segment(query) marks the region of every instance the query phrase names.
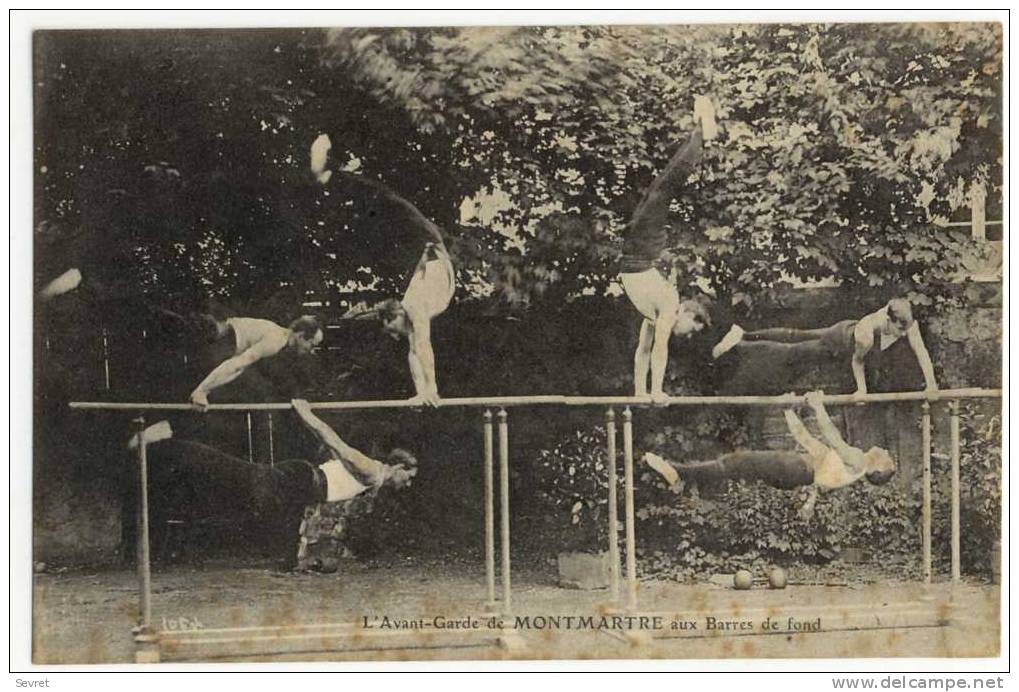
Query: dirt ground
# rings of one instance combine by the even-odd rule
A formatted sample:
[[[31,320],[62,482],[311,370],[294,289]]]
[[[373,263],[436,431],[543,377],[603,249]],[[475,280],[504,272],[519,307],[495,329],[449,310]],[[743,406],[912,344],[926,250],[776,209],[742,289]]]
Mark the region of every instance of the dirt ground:
[[[264,566],[159,567],[153,571],[152,623],[161,630],[201,630],[204,637],[220,628],[291,624],[347,623],[359,645],[341,653],[320,641],[303,649],[290,640],[287,653],[270,654],[271,646],[248,650],[250,660],[446,659],[481,658],[789,658],[996,656],[999,648],[999,588],[970,582],[959,586],[894,583],[840,586],[792,584],[780,592],[759,584],[749,591],[737,591],[719,582],[693,585],[646,581],[640,584],[640,613],[667,612],[660,624],[612,621],[607,590],[581,591],[558,588],[553,571],[514,569],[511,627],[510,648],[499,646],[484,614],[485,584],[482,566],[407,561],[385,564],[342,563],[334,574],[283,573]],[[133,661],[134,649],[131,633],[138,607],[136,574],[128,571],[44,573],[35,576],[33,658],[39,664],[123,663]],[[424,627],[416,646],[372,652],[370,633],[392,634],[397,621]],[[473,618],[479,623],[479,631],[449,637],[457,648],[446,648],[436,624]],[[220,646],[178,656],[212,660],[236,660],[239,656]],[[569,616],[595,616],[593,621],[569,620]],[[768,633],[761,629],[766,618],[772,621]],[[845,629],[862,623],[867,629]]]

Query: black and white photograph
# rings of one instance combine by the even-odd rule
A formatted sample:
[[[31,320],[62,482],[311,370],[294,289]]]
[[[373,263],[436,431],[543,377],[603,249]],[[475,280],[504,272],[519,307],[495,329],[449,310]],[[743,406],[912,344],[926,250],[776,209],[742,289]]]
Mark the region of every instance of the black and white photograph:
[[[10,170],[31,188],[30,255],[12,258],[31,276],[29,354],[31,459],[13,460],[30,478],[31,662],[40,666],[290,663],[348,662],[836,659],[999,659],[1003,651],[1003,413],[1007,207],[1007,26],[998,21],[819,21],[807,13],[789,22],[547,23],[534,11],[535,23],[408,26],[393,22],[299,25],[157,25],[41,27],[31,32],[31,170]]]

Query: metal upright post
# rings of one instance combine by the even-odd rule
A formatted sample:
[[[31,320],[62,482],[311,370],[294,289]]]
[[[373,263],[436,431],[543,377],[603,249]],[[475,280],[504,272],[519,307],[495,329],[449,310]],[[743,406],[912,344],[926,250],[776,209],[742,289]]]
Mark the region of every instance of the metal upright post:
[[[950,404],[951,463],[951,566],[952,582],[958,582],[961,578],[961,552],[960,545],[961,537],[960,516],[961,502],[960,495],[961,491],[960,470],[961,461],[960,440],[960,419],[959,415],[960,405],[959,400],[953,400]]]
[[[512,612],[511,585],[510,538],[509,487],[509,450],[507,413],[505,409],[500,409],[498,414],[499,424],[500,480],[501,556],[502,565],[501,569],[503,597],[503,614],[507,615]]]
[[[616,447],[616,427],[614,410],[610,407],[606,412],[607,456],[608,498],[608,546],[610,589],[613,603],[618,604],[620,593],[620,560],[618,542],[618,507],[617,484]]]
[[[267,414],[269,458],[270,466],[274,466],[274,434],[273,417],[271,411]]]
[[[109,359],[108,334],[105,325],[102,329],[102,346],[104,370],[104,378],[105,388],[108,392],[111,388],[110,368]]]
[[[624,470],[625,516],[627,581],[628,592],[627,606],[630,611],[636,610],[638,586],[636,572],[634,500],[634,487],[632,413],[630,408],[626,407],[623,413]]]
[[[254,459],[253,448],[253,442],[252,419],[251,413],[250,411],[246,413],[247,436],[248,450],[248,460],[253,463]]]
[[[930,583],[932,579],[931,515],[931,427],[930,404],[927,400],[922,405],[922,416],[921,420],[922,436],[923,482],[922,509],[922,570],[925,583]]]
[[[491,411],[486,409],[483,415],[484,447],[484,541],[487,599],[486,608],[491,611],[496,609],[495,556],[494,497],[494,462],[493,417]]]
[[[144,434],[146,426],[145,416],[139,416],[136,420],[138,447],[138,476],[139,480],[136,522],[136,557],[139,586],[139,607],[138,624],[134,631],[134,639],[137,645],[136,662],[159,662],[158,635],[153,631],[151,623],[151,575],[149,526],[147,448]]]

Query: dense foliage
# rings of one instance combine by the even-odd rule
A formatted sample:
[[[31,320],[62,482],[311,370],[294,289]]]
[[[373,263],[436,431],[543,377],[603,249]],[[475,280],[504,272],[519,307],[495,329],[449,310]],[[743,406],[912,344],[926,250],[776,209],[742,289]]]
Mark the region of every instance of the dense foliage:
[[[756,569],[759,574],[767,564],[818,570],[853,548],[869,565],[873,577],[914,578],[919,574],[922,478],[875,487],[864,482],[820,496],[812,515],[800,513],[808,491],[781,491],[756,482],[729,481],[716,488],[686,487],[680,490],[667,488],[659,476],[638,461],[635,471],[639,563],[643,575],[681,579],[704,578],[741,569]],[[605,451],[604,429],[568,434],[559,443],[537,455],[544,504],[531,509],[553,518],[557,544],[565,550],[603,551],[607,541]],[[1000,542],[1001,507],[999,417],[969,406],[962,417],[962,567],[965,574],[990,577],[995,544]],[[746,439],[732,421],[723,417],[715,424],[666,427],[645,440],[649,447],[672,459],[690,459],[691,453],[706,456],[704,440],[721,439],[738,448]],[[950,523],[950,474],[948,454],[934,453],[932,511],[935,567],[948,571]]]
[[[973,181],[988,185],[989,219],[1000,215],[1002,156],[1002,35],[999,25],[869,25],[376,29],[174,32],[38,32],[35,36],[35,277],[40,285],[71,265],[83,268],[84,289],[37,312],[37,415],[63,435],[36,426],[37,497],[59,498],[57,472],[110,484],[125,473],[118,457],[123,438],[96,439],[85,420],[68,416],[66,400],[104,396],[182,399],[209,364],[196,362],[185,344],[163,339],[152,307],[182,310],[223,303],[229,311],[286,320],[310,297],[333,307],[397,292],[419,249],[400,235],[407,218],[353,184],[316,182],[309,169],[309,146],[323,132],[334,142],[329,165],[384,181],[444,228],[459,274],[458,302],[434,329],[443,394],[617,393],[628,388],[635,314],[611,294],[623,226],[643,190],[691,127],[692,95],[709,94],[716,103],[721,130],[690,190],[675,201],[669,241],[685,282],[712,289],[730,310],[764,309],[777,289],[800,280],[832,279],[854,294],[910,292],[921,301],[943,289],[978,250],[964,233],[930,225],[937,219],[960,218]],[[707,572],[759,560],[825,560],[855,541],[880,545],[896,556],[916,549],[914,494],[862,486],[822,499],[811,522],[798,517],[791,494],[735,484],[713,498],[673,496],[644,477],[640,481],[641,538],[662,553],[644,553],[644,569],[657,573]],[[343,420],[344,432],[363,447],[390,438],[426,458],[415,492],[378,508],[372,530],[394,552],[414,548],[425,530],[461,548],[481,535],[463,517],[478,518],[479,467],[463,460],[480,458],[477,421],[450,420],[432,411],[414,420]],[[603,433],[575,434],[514,417],[514,447],[539,463],[514,467],[514,490],[526,499],[516,511],[554,518],[557,540],[601,544],[604,530]],[[279,360],[244,377],[224,396],[247,400],[307,396],[368,398],[409,394],[404,355],[389,339],[348,326],[319,359]],[[981,537],[966,545],[967,564],[978,565],[1001,509],[992,437],[966,429],[966,447],[967,523]],[[737,420],[724,418],[680,426],[657,420],[657,437],[638,444],[683,458],[749,442]],[[712,392],[705,345],[686,342],[669,375],[673,391]],[[236,421],[210,418],[197,426],[224,447],[243,455],[245,434]],[[277,421],[277,445],[299,451],[304,441]],[[111,351],[112,393],[102,387],[103,348]],[[961,384],[989,376],[981,364]]]
[[[403,222],[397,209],[364,209],[362,189],[314,184],[308,169],[309,144],[323,131],[334,140],[332,165],[383,179],[448,231],[468,296],[496,295],[512,303],[557,302],[588,290],[603,291],[613,279],[621,229],[645,185],[691,126],[692,94],[708,93],[716,100],[722,131],[691,192],[676,202],[671,244],[688,281],[700,281],[744,307],[790,279],[826,278],[923,292],[946,282],[975,250],[961,233],[929,226],[963,206],[971,181],[986,180],[994,216],[1001,176],[1001,32],[994,25],[764,25],[696,27],[585,27],[203,32],[42,33],[36,37],[37,168],[36,227],[45,251],[38,268],[43,277],[75,253],[108,282],[168,302],[199,303],[211,296],[250,310],[298,300],[308,293],[327,298],[360,286],[361,299],[391,289],[407,269],[392,230]]]

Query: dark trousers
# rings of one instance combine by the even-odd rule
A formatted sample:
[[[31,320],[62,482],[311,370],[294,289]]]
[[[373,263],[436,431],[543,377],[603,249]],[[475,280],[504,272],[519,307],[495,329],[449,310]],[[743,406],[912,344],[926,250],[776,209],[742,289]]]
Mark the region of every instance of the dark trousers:
[[[775,394],[787,391],[800,373],[813,366],[835,363],[844,364],[848,373],[848,361],[853,351],[853,332],[856,322],[851,319],[826,328],[810,329],[772,328],[746,332],[741,342],[730,351],[735,369],[719,387],[720,393],[746,393]]]
[[[855,320],[845,320],[829,327],[814,329],[770,328],[745,332],[742,342],[736,346],[742,352],[770,353],[777,357],[787,358],[792,357],[838,357],[851,354],[853,343],[853,330],[856,324]]]
[[[812,484],[814,479],[814,472],[803,454],[797,452],[776,450],[777,451],[740,451],[726,454],[714,460],[688,463],[671,463],[683,480],[690,480],[700,483],[717,483],[727,480],[736,480],[759,481],[777,489],[788,490]]]
[[[200,443],[172,439],[148,445],[150,501],[154,524],[166,519],[177,519],[193,525],[212,522],[239,536],[223,536],[225,543],[236,537],[237,541],[257,543],[265,541],[281,558],[295,555],[305,507],[325,500],[325,484],[318,467],[304,460],[288,460],[271,465],[253,463]]]

